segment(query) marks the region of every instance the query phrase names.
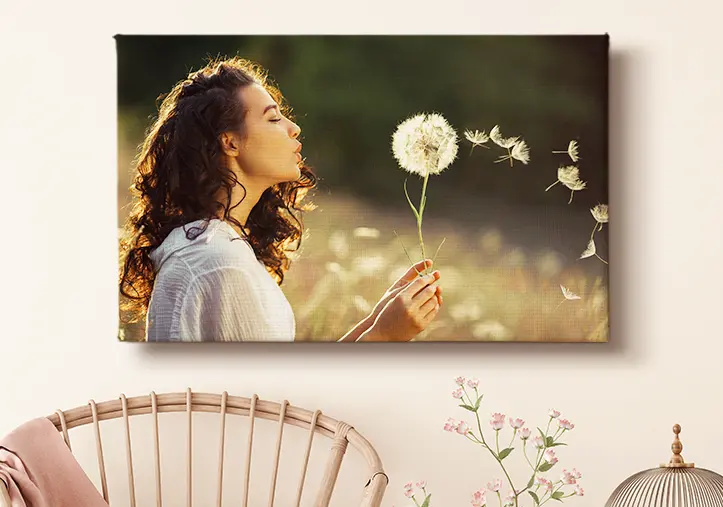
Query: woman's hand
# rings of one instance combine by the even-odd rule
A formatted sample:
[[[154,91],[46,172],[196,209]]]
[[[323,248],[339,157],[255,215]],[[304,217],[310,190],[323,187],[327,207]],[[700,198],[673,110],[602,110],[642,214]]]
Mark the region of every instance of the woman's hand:
[[[439,271],[420,277],[412,270],[414,278],[403,286],[395,288],[390,288],[389,294],[385,295],[386,303],[379,311],[370,328],[359,337],[360,341],[409,341],[426,328],[429,323],[436,317],[440,307],[440,298],[436,295],[439,287],[433,284],[440,278]]]
[[[412,266],[398,279],[390,286],[375,306],[368,318],[369,322],[374,322],[379,314],[389,301],[401,291],[405,287],[420,276],[416,272],[422,272],[426,269],[432,267],[432,260],[427,259],[418,262]],[[437,286],[436,296],[440,307],[442,303],[442,288]]]

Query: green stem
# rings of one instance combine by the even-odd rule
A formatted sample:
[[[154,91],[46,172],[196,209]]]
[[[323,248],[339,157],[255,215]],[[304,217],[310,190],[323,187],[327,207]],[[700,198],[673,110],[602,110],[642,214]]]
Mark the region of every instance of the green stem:
[[[475,413],[477,421],[481,439],[485,447],[492,455],[498,463],[506,477],[511,488],[515,492],[516,490],[510,477],[504,466],[501,461],[498,457],[499,453],[499,449],[497,454],[487,445],[482,434],[481,421],[477,412]],[[517,496],[515,493],[515,506],[517,507]],[[498,432],[495,433],[498,435]]]
[[[425,247],[424,246],[422,231],[422,227],[423,215],[426,204],[426,192],[429,176],[429,171],[425,175],[423,183],[422,192],[420,200],[418,222],[418,233],[422,257],[422,259],[426,259]]]
[[[495,432],[496,450],[497,454],[499,455],[500,450],[499,449],[499,431],[497,431]]]
[[[561,483],[558,487],[553,489],[553,491],[551,491],[549,497],[543,501],[538,505],[542,506],[545,503],[551,499],[552,499],[552,495],[558,491],[562,488],[562,484]]]
[[[533,470],[533,477],[536,472],[535,468],[530,461],[526,451],[526,443],[527,442],[523,443],[523,453],[526,460],[529,465]]]

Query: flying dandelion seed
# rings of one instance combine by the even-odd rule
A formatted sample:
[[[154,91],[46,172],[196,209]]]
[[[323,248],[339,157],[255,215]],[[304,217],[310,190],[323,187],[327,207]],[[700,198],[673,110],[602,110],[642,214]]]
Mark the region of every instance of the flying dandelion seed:
[[[570,301],[579,300],[583,299],[580,296],[573,292],[568,288],[562,285],[560,285],[561,290],[564,298],[555,308],[553,312],[557,310],[565,301]]]
[[[429,114],[423,113],[409,118],[400,123],[392,137],[392,151],[400,166],[409,173],[417,175],[423,178],[422,191],[419,206],[415,207],[410,198],[406,186],[406,179],[404,185],[405,195],[417,221],[418,234],[422,258],[426,260],[426,254],[422,232],[423,214],[426,206],[428,178],[432,174],[439,174],[445,169],[456,159],[458,150],[458,137],[455,130],[442,115],[434,113]]]
[[[596,246],[594,240],[595,239],[590,239],[590,240],[587,247],[580,256],[579,259],[582,259],[590,257],[596,255]]]
[[[596,247],[594,240],[595,231],[602,230],[603,223],[608,223],[608,205],[604,204],[599,204],[590,209],[591,213],[596,221],[591,233],[589,242],[587,247],[579,258],[582,259],[595,256],[604,263],[608,265],[608,262],[597,254]]]
[[[499,146],[507,150],[507,156],[500,157],[496,162],[500,162],[509,159],[511,167],[513,166],[513,160],[512,153],[511,149],[520,141],[520,137],[512,137],[506,138],[502,136],[501,131],[499,125],[495,125],[492,129],[489,135],[493,142]]]
[[[510,160],[511,166],[513,163],[513,159],[520,161],[525,164],[528,164],[530,159],[529,148],[524,140],[520,140],[513,146],[508,155],[498,157],[498,159],[494,162],[501,162],[505,160]]]
[[[599,229],[597,230],[602,230],[602,226],[604,223],[608,223],[609,219],[608,214],[608,204],[599,204],[590,209],[591,213],[597,222],[596,227],[599,223]]]
[[[578,148],[578,143],[574,140],[569,141],[568,150],[558,151],[552,151],[552,153],[558,154],[562,154],[562,153],[566,154],[570,157],[573,162],[577,162],[580,158],[578,154],[579,153]]]
[[[585,189],[587,184],[579,178],[579,168],[575,166],[562,166],[558,168],[558,179],[552,184],[548,186],[544,191],[547,192],[558,183],[562,183],[566,187],[571,190],[571,196],[568,204],[572,203],[573,196],[575,191],[579,191]]]
[[[470,151],[470,156],[475,146],[481,146],[487,149],[491,149],[484,144],[491,138],[483,131],[481,132],[477,130],[472,131],[470,130],[465,130],[464,135],[467,140],[473,145]]]

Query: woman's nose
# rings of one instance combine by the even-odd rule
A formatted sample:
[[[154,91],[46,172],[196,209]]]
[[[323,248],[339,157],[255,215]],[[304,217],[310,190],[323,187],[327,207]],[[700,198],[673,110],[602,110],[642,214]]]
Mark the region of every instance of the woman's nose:
[[[301,131],[301,128],[295,123],[294,122],[290,122],[291,124],[290,131],[290,135],[293,139],[294,138],[298,137]]]

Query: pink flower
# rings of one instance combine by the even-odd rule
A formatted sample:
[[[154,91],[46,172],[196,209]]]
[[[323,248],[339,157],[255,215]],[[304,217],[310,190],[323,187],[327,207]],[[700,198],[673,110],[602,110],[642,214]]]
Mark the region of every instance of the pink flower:
[[[413,494],[413,486],[412,482],[409,482],[404,485],[405,493],[404,493],[407,498],[410,498]]]
[[[458,434],[467,435],[470,431],[470,429],[466,422],[462,421],[460,421],[457,426],[456,430]]]
[[[552,491],[553,487],[553,483],[550,481],[542,477],[536,477],[535,480],[535,485],[540,486],[541,486],[547,491]]]
[[[486,491],[483,487],[473,494],[471,503],[473,507],[484,507],[486,503]]]
[[[541,450],[544,446],[544,442],[541,436],[537,436],[533,437],[532,442],[535,447]]]
[[[509,422],[512,427],[512,428],[517,429],[521,428],[524,424],[523,420],[519,418],[514,419],[510,417]]]
[[[526,440],[530,438],[531,434],[531,430],[528,428],[522,428],[519,433],[521,441],[522,440]]]
[[[488,483],[486,488],[494,492],[498,492],[501,488],[501,480],[499,479],[495,479],[494,483]]]
[[[492,415],[492,419],[490,422],[491,427],[496,431],[497,431],[501,430],[504,426],[505,420],[505,414],[495,413],[493,414]]]
[[[579,479],[582,478],[582,474],[574,468],[573,468],[571,473],[575,479]]]
[[[506,507],[514,506],[515,504],[515,494],[511,492],[504,497],[503,502],[503,506]]]
[[[575,486],[574,491],[575,495],[580,496],[584,496],[584,490],[579,484]]]
[[[559,417],[560,416],[560,412],[554,409],[550,409],[549,414],[550,417],[554,419]]]
[[[477,379],[471,379],[467,380],[467,386],[471,388],[477,388],[479,384],[479,380]]]
[[[563,469],[562,472],[561,482],[564,484],[570,485],[572,484],[576,484],[576,479],[573,473],[569,472],[565,469]]]
[[[459,386],[464,386],[464,385],[466,381],[465,377],[461,376],[460,376],[455,379],[455,383]]]
[[[457,399],[461,399],[463,395],[463,391],[462,388],[460,388],[452,392],[452,394],[453,398]]]
[[[424,480],[421,481],[416,483],[416,487],[420,489],[422,489],[426,488],[426,481]]]
[[[456,431],[458,423],[452,418],[448,418],[447,421],[444,426],[444,430],[450,432]]]
[[[571,430],[574,428],[574,424],[569,421],[570,420],[564,419],[559,419],[558,423],[560,427],[566,430]]]
[[[557,464],[558,460],[558,459],[555,455],[555,453],[553,449],[547,449],[544,453],[544,458],[546,462],[552,465]]]

